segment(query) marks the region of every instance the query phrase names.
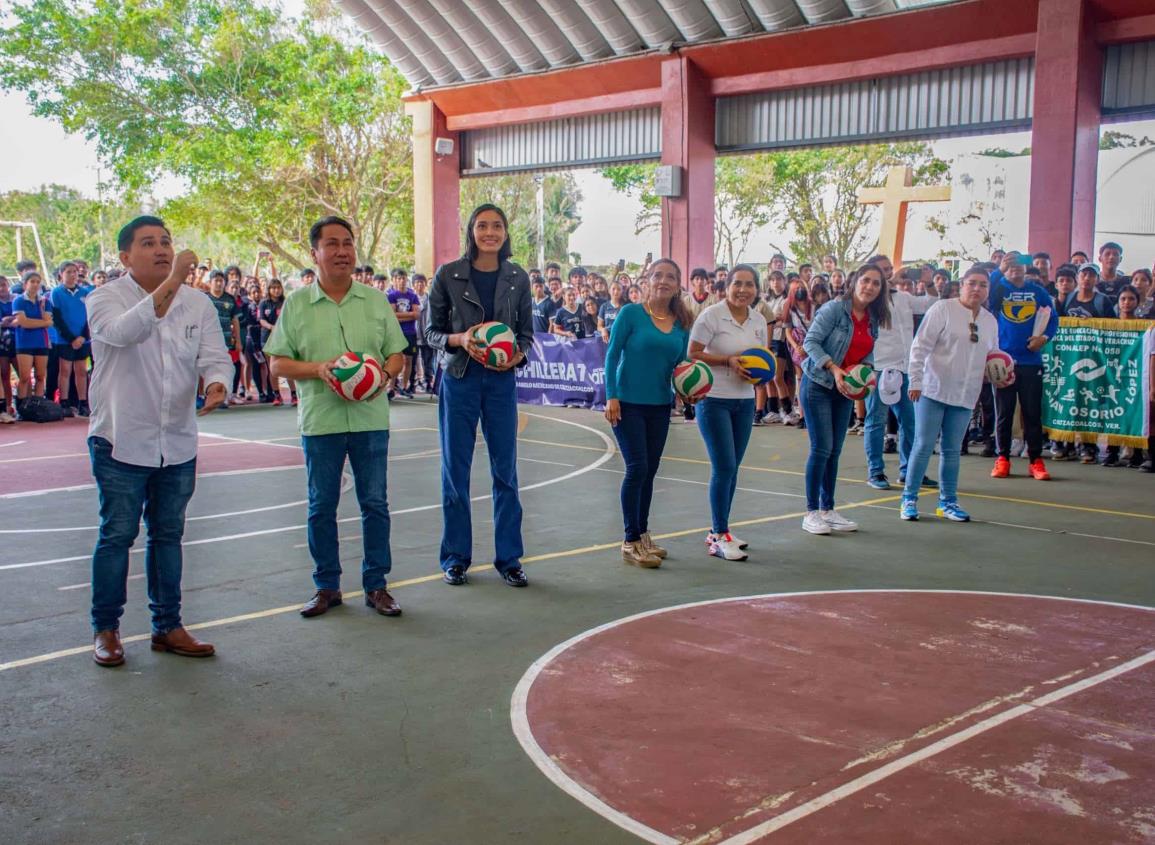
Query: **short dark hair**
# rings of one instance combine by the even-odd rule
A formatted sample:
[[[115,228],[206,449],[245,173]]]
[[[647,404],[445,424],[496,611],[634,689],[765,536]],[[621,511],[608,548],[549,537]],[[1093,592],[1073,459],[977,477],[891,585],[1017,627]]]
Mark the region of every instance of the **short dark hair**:
[[[372,281],[385,281],[389,279],[383,274],[377,273],[372,276]],[[407,279],[407,273],[406,276]]]
[[[25,259],[16,263],[16,270],[18,277],[29,270],[35,270],[37,265],[35,261]]]
[[[760,288],[760,277],[756,268],[750,264],[740,263],[735,265],[733,269],[729,271],[728,282],[732,284],[735,276],[738,272],[742,271],[751,272],[755,285]]]
[[[410,277],[413,282],[415,282],[419,280],[424,281],[428,281],[427,277],[422,273],[416,272]]]
[[[890,257],[883,254],[876,254],[867,259],[866,264],[876,264],[881,261],[885,261],[889,262],[891,261]]]
[[[1117,251],[1122,255],[1124,249],[1117,242],[1109,241],[1100,246],[1099,251],[1100,257],[1106,249],[1113,249]]]
[[[813,270],[812,264],[808,263],[804,263],[799,266],[799,273],[804,269],[808,269]]]
[[[66,268],[71,267],[78,269],[76,263],[70,260],[66,260],[61,263],[56,269],[55,274],[58,277],[63,273]]]
[[[301,271],[300,276],[311,275],[316,277],[316,271],[312,268],[306,268]]]
[[[572,279],[576,276],[588,276],[587,270],[583,266],[579,265],[570,269],[568,274],[568,278]]]
[[[210,282],[217,278],[226,279],[226,273],[220,269],[216,269],[211,272],[209,276]]]
[[[536,273],[540,275],[543,272],[538,268],[532,268],[528,270],[528,273],[532,275]]]
[[[401,275],[408,277],[409,275],[408,271],[404,268],[397,267],[390,271],[390,276],[393,277]]]
[[[117,244],[119,252],[126,252],[132,247],[136,232],[141,228],[149,226],[160,227],[171,236],[171,233],[162,219],[152,215],[142,215],[135,218],[121,228],[117,237]]]
[[[779,252],[771,256],[771,261],[776,259],[780,259],[785,262],[786,260],[785,255]]]
[[[1087,261],[1089,257],[1085,251],[1081,250],[1076,250],[1071,253],[1071,258],[1074,258],[1076,256],[1083,256],[1083,264]]]
[[[536,278],[531,280],[531,284],[536,285],[540,285],[545,286],[545,278]]]
[[[1025,276],[1037,277],[1041,278],[1041,274],[1039,270],[1032,265],[1025,268]]]
[[[366,264],[362,268],[363,273],[372,274],[376,271],[374,269],[371,265]]]
[[[224,273],[227,279],[229,274],[233,273],[235,271],[243,280],[244,274],[238,265],[233,264],[228,266],[224,269]]]
[[[351,223],[340,217],[333,215],[329,215],[318,220],[310,227],[309,236],[311,247],[315,249],[320,241],[322,231],[325,226],[332,225],[338,225],[346,229],[352,237],[356,237]]]
[[[556,262],[550,262],[545,265],[546,271],[553,270],[558,270],[560,274],[561,266]]]
[[[1033,260],[1037,260],[1041,259],[1049,261],[1051,260],[1050,254],[1046,252],[1036,252],[1032,257]]]
[[[1073,279],[1077,278],[1078,269],[1075,265],[1067,263],[1060,266],[1055,272],[1056,279],[1060,277],[1065,277]]]
[[[708,278],[710,273],[704,268],[699,267],[693,269],[690,274],[691,279],[695,277],[699,277]]]

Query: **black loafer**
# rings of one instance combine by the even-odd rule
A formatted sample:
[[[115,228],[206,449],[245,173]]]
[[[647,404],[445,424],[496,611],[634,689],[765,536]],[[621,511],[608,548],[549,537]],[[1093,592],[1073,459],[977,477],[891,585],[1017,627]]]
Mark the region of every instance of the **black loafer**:
[[[446,569],[443,575],[443,580],[447,583],[455,586],[467,584],[468,580],[465,569],[457,564]]]
[[[524,587],[528,586],[528,580],[522,568],[518,567],[501,573],[503,580],[512,587]]]

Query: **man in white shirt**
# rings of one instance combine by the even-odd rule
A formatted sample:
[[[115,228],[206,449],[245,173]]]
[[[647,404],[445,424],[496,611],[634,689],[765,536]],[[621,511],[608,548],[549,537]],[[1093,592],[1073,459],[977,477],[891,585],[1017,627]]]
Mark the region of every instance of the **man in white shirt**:
[[[92,621],[94,632],[94,661],[101,666],[119,666],[125,661],[118,628],[125,603],[129,556],[143,512],[148,534],[145,567],[152,620],[152,649],[192,657],[211,657],[214,646],[198,641],[185,630],[180,619],[182,550],[185,510],[195,488],[197,441],[195,400],[198,377],[206,384],[202,416],[222,404],[234,370],[219,328],[216,311],[206,295],[183,283],[198,261],[194,253],[186,250],[175,256],[170,234],[161,219],[143,215],[126,224],[117,237],[120,259],[128,273],[94,291],[86,300],[96,366],[90,390],[92,406],[88,442],[100,503],[100,529],[93,557]]]
[[[905,482],[906,470],[915,435],[915,407],[909,396],[909,356],[914,337],[914,316],[924,314],[939,299],[933,281],[927,287],[927,295],[918,296],[890,287],[890,328],[880,327],[874,348],[874,367],[880,378],[883,370],[892,369],[902,372],[902,386],[898,401],[892,407],[883,403],[880,390],[871,390],[866,399],[866,418],[864,434],[864,445],[868,466],[868,484],[875,489],[889,489],[890,484],[885,472],[884,452],[887,411],[893,410],[898,421],[899,483]],[[894,269],[888,256],[876,255],[867,261],[879,267],[889,285],[892,281]]]

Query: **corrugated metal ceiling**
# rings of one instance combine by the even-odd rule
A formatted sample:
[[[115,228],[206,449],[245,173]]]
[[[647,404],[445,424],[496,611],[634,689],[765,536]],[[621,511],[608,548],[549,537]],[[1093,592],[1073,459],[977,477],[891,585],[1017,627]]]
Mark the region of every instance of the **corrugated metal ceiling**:
[[[415,89],[496,78],[644,52],[674,43],[688,44],[886,13],[956,1],[952,0],[337,0],[342,8],[379,46]]]

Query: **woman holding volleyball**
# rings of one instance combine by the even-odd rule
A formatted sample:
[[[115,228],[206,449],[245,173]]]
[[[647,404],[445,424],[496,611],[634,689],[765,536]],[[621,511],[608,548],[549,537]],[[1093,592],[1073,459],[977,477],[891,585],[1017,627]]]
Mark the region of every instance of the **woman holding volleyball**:
[[[516,461],[517,411],[516,379],[513,368],[522,362],[533,341],[531,292],[528,273],[509,260],[512,251],[505,212],[490,203],[474,209],[466,228],[466,254],[459,260],[442,265],[437,271],[429,293],[426,342],[441,353],[443,376],[439,390],[438,414],[442,456],[441,469],[443,524],[440,559],[445,581],[452,585],[465,585],[472,560],[470,477],[479,420],[488,451],[492,480],[495,540],[495,567],[509,586],[524,587],[528,583],[523,570],[522,511],[519,499]],[[480,324],[493,321],[504,323],[516,336],[516,352],[502,365],[485,364],[485,349],[473,333]]]
[[[811,449],[807,462],[805,479],[807,511],[802,528],[809,533],[827,535],[833,531],[846,532],[857,531],[857,524],[840,516],[834,508],[834,495],[839,459],[853,407],[855,393],[846,382],[847,370],[860,364],[872,364],[874,343],[880,327],[890,327],[887,283],[879,266],[868,264],[860,268],[853,282],[841,298],[828,303],[817,312],[803,342],[806,357],[802,363],[803,375],[799,395],[805,414]]]
[[[673,392],[670,384],[674,369],[685,357],[692,321],[681,298],[681,270],[671,259],[659,259],[650,266],[648,291],[643,303],[624,305],[613,324],[606,356],[605,375],[607,398],[605,417],[612,426],[627,470],[620,489],[624,524],[623,561],[644,568],[657,568],[667,552],[655,544],[650,536],[648,520],[654,480],[668,433]]]
[[[746,543],[734,537],[729,531],[729,516],[736,488],[738,473],[751,433],[755,408],[754,387],[741,363],[741,353],[754,347],[767,347],[768,326],[765,318],[752,307],[758,294],[759,279],[755,268],[740,263],[730,272],[723,301],[705,308],[695,322],[690,337],[690,358],[708,363],[713,373],[713,388],[698,406],[697,420],[711,463],[709,497],[712,515],[712,530],[706,537],[707,553],[725,560],[746,561]]]
[[[982,388],[988,354],[998,348],[998,325],[993,315],[983,308],[989,293],[990,281],[988,271],[975,265],[962,277],[958,298],[946,299],[932,305],[923,318],[911,349],[909,397],[915,404],[916,428],[900,510],[902,520],[914,521],[919,518],[917,503],[920,486],[936,442],[941,436],[938,515],[952,521],[968,522],[971,517],[958,505],[957,494],[960,448]]]

